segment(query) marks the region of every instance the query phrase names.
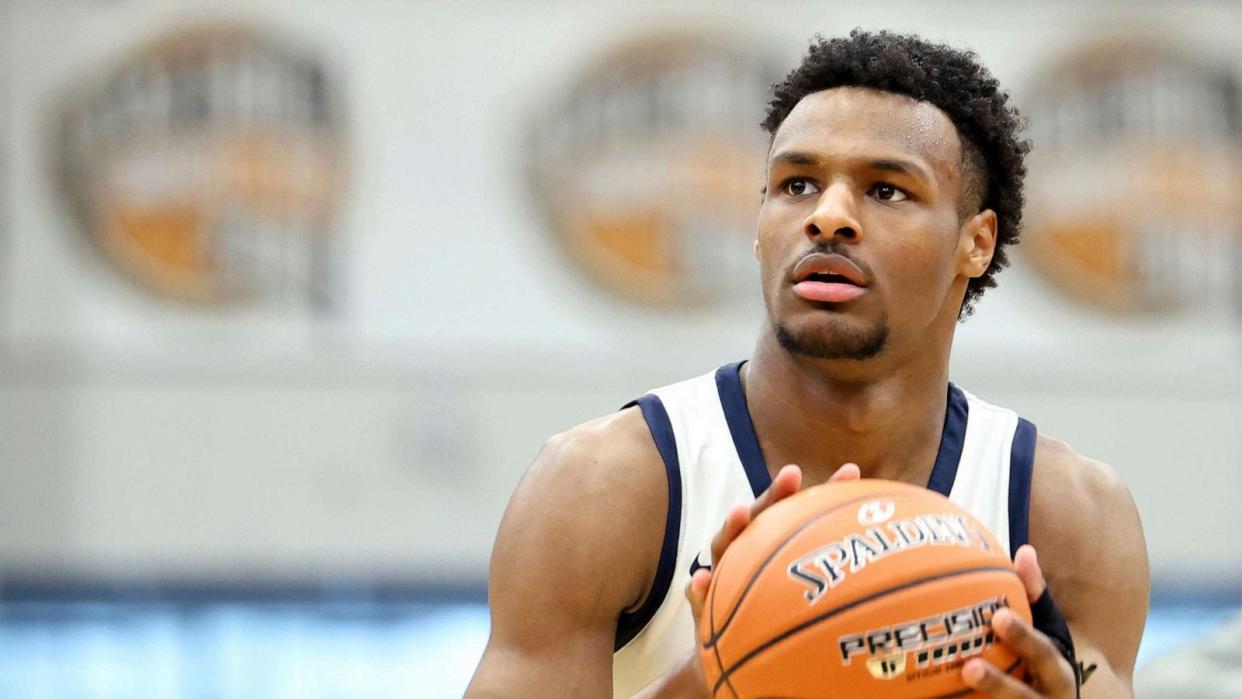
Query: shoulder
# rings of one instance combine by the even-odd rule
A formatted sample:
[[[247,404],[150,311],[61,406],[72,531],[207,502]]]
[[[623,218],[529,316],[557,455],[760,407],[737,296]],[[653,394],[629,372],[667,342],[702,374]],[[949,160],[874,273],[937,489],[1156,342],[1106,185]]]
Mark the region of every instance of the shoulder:
[[[1071,620],[1081,593],[1097,587],[1115,585],[1128,588],[1140,583],[1145,597],[1147,568],[1146,546],[1136,506],[1127,487],[1111,466],[1080,454],[1064,442],[1041,434],[1037,441],[1032,479],[1029,539],[1038,552],[1044,574]]]
[[[492,623],[488,644],[467,694],[471,696],[514,696],[514,687],[522,687],[522,696],[607,696],[611,688],[611,664],[618,616],[643,598],[655,573],[663,531],[666,496],[658,453],[639,410],[629,409],[582,424],[548,439],[514,491],[493,547],[488,592]]]
[[[633,506],[641,507],[644,501],[660,499],[651,497],[653,487],[664,483],[665,475],[662,460],[640,410],[636,406],[586,422],[548,438],[523,478],[523,486],[529,480],[552,486],[554,492],[564,497],[602,500],[604,506],[626,508]]]
[[[1134,511],[1134,505],[1127,487],[1111,466],[1103,462],[1080,454],[1066,442],[1040,433],[1037,439],[1034,458],[1031,501],[1033,526],[1037,519],[1042,528],[1073,535],[1079,528],[1102,520],[1121,511]]]
[[[618,611],[642,598],[657,566],[665,524],[668,496],[664,465],[642,415],[635,407],[586,422],[548,438],[515,490],[501,524],[493,554],[493,573],[511,555],[519,555],[529,564],[533,553],[544,570],[575,570],[607,580],[616,599],[623,600]]]
[[[1082,510],[1095,510],[1102,504],[1123,504],[1131,502],[1128,488],[1110,465],[1079,453],[1064,441],[1041,433],[1037,436],[1034,463],[1032,500],[1040,502],[1041,506],[1071,516],[1076,513],[1085,515],[1090,513]]]

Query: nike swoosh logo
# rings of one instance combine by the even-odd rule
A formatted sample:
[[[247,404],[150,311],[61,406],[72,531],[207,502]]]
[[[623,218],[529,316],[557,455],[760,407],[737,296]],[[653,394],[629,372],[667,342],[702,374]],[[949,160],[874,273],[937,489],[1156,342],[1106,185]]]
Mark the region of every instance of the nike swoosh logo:
[[[704,569],[709,571],[713,570],[711,565],[703,565],[700,561],[701,552],[697,553],[690,567],[690,575],[693,576],[697,570]]]

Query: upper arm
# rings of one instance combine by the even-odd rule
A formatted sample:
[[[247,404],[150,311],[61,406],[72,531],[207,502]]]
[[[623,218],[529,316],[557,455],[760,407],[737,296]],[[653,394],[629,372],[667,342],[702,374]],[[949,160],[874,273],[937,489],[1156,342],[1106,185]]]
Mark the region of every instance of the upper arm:
[[[1150,583],[1145,541],[1137,510],[1126,486],[1107,465],[1078,455],[1064,443],[1040,437],[1032,486],[1031,543],[1036,547],[1047,582],[1070,627],[1078,659],[1088,666],[1094,662],[1098,667],[1083,689],[1083,697],[1132,695],[1132,675],[1148,609]]]
[[[641,601],[653,576],[663,534],[667,494],[662,463],[637,409],[579,427],[549,440],[516,489],[501,524],[492,555],[489,585],[492,628],[487,648],[466,695],[472,697],[611,696],[613,643],[618,614]]]

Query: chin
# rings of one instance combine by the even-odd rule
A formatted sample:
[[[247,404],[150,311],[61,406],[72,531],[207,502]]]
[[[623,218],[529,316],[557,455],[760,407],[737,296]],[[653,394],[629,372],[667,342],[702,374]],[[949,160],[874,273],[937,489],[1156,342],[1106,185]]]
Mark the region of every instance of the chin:
[[[778,321],[773,323],[775,337],[783,349],[796,356],[830,360],[843,359],[859,361],[870,359],[882,353],[888,344],[889,328],[886,316],[871,322],[853,321],[843,318],[820,317],[811,322],[786,322]]]

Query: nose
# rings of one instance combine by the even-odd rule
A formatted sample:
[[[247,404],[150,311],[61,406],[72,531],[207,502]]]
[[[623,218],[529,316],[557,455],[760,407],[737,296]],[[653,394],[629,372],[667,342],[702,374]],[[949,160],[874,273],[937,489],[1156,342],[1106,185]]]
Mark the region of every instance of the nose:
[[[845,182],[831,184],[820,195],[816,207],[804,221],[804,232],[812,241],[825,242],[840,237],[852,242],[857,242],[861,239],[862,231],[858,218],[858,202],[850,186]]]

